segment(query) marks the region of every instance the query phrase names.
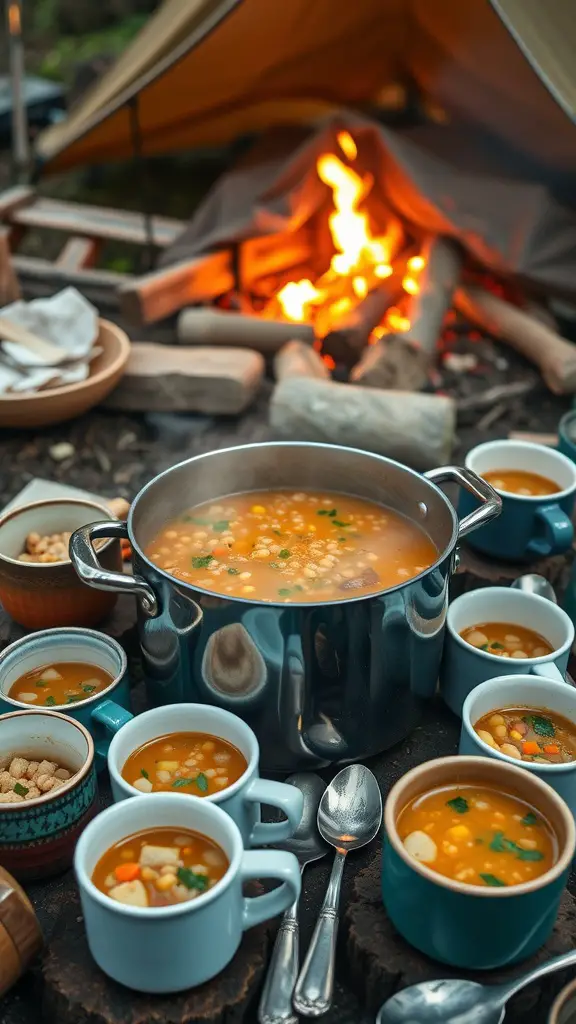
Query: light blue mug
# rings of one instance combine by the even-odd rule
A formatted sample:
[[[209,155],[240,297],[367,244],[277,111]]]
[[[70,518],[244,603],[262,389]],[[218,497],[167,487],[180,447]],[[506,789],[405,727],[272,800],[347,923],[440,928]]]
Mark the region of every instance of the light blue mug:
[[[44,630],[23,638],[8,646],[0,655],[0,713],[22,710],[37,709],[59,711],[78,721],[88,729],[94,739],[96,768],[100,771],[104,769],[111,737],[126,723],[131,720],[129,686],[126,654],[115,640],[100,632],[83,628],[63,627]],[[59,662],[82,662],[102,669],[112,677],[110,684],[103,690],[80,702],[46,707],[39,698],[34,704],[25,703],[9,696],[9,690],[19,677],[29,672]]]
[[[300,823],[303,807],[303,795],[297,788],[278,781],[263,779],[259,776],[259,746],[254,732],[243,720],[225,709],[203,704],[184,703],[167,705],[139,714],[112,739],[108,754],[108,764],[114,801],[123,801],[130,797],[140,797],[140,791],[122,776],[122,769],[129,756],[142,745],[172,733],[202,733],[221,738],[234,745],[243,755],[247,764],[245,771],[238,780],[221,791],[201,798],[205,802],[217,804],[232,817],[239,829],[246,847],[282,843],[292,835]],[[286,820],[262,823],[261,818],[261,804],[278,808],[286,816]],[[149,800],[153,793],[142,794],[142,799]]]
[[[96,963],[112,979],[136,991],[155,993],[172,993],[195,987],[218,975],[231,960],[239,946],[244,931],[281,913],[300,896],[300,868],[297,858],[291,853],[274,850],[244,851],[240,832],[231,817],[209,801],[174,793],[152,793],[147,796],[113,805],[96,817],[84,831],[77,845],[74,863],[89,947]],[[98,860],[116,843],[148,828],[171,828],[193,831],[209,838],[223,850],[229,862],[227,873],[214,886],[191,901],[163,907],[136,907],[116,902],[97,888],[91,879]],[[278,879],[282,884],[272,891],[256,897],[243,896],[242,885],[250,879]]]
[[[568,615],[554,603],[540,596],[507,587],[491,587],[465,593],[450,604],[447,615],[443,656],[440,669],[440,692],[445,702],[455,714],[460,716],[465,699],[474,688],[484,681],[505,674],[530,674],[549,677],[564,685],[571,647],[574,640],[574,627]],[[464,630],[490,622],[497,622],[526,627],[540,634],[552,648],[552,653],[539,657],[525,658],[503,657],[473,646],[459,635]]]

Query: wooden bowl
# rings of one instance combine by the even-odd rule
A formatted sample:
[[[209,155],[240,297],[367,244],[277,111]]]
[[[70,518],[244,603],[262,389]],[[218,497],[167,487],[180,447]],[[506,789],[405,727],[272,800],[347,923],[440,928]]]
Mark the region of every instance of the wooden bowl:
[[[0,997],[16,982],[42,947],[43,939],[38,920],[31,903],[23,890],[13,877],[0,866]]]
[[[39,501],[11,509],[0,518],[0,602],[11,617],[26,628],[38,630],[61,626],[93,626],[109,614],[117,599],[117,594],[94,589],[85,585],[78,577],[70,559],[49,563],[41,563],[20,561],[17,556],[24,551],[26,536],[33,531],[43,536],[64,532],[71,532],[90,523],[110,519],[110,510],[94,501],[67,498]],[[99,557],[103,566],[114,571],[122,571],[122,555],[119,539],[113,538],[104,542],[99,550]]]
[[[40,427],[68,420],[81,415],[100,403],[115,387],[124,373],[130,350],[130,342],[125,332],[111,322],[99,319],[100,330],[96,344],[103,351],[90,363],[90,374],[86,380],[37,392],[2,395],[0,399],[0,427],[17,428]]]

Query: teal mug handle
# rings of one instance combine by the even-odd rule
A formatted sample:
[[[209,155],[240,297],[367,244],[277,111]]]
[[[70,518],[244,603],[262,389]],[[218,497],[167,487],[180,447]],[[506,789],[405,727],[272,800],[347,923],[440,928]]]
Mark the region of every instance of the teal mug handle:
[[[286,840],[291,837],[300,824],[303,807],[303,795],[298,788],[283,783],[256,777],[248,785],[243,796],[244,800],[260,804],[264,803],[279,809],[287,816],[287,821],[276,822],[256,823],[249,838],[249,844],[253,846],[272,845]]]
[[[540,538],[534,538],[527,546],[528,551],[542,557],[547,557],[554,554],[562,553],[570,548],[574,537],[574,529],[570,519],[557,504],[549,504],[541,507],[535,511],[535,516],[541,523],[544,529],[544,535]]]
[[[301,884],[300,865],[294,854],[283,851],[269,850],[244,851],[240,872],[242,882],[263,878],[281,881],[281,885],[270,892],[254,897],[243,897],[242,928],[246,930],[258,924],[276,917],[299,899]]]
[[[110,735],[107,739],[102,740],[95,744],[96,753],[106,760],[111,737],[124,725],[134,717],[131,712],[111,700],[106,700],[98,704],[91,713],[91,718],[103,725]]]
[[[535,665],[530,666],[529,670],[531,674],[535,674],[544,678],[559,682],[565,685],[568,685],[564,673],[563,675],[554,662],[548,662],[543,664]]]

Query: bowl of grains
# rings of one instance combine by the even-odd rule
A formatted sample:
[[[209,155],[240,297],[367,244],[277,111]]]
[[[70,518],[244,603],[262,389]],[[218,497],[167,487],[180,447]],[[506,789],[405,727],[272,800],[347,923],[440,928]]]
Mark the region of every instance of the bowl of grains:
[[[115,594],[89,588],[80,581],[69,558],[68,545],[71,534],[80,527],[110,518],[111,508],[91,500],[63,498],[33,502],[10,510],[0,517],[0,602],[11,617],[20,624],[31,629],[42,629],[60,626],[92,626],[102,620],[112,609],[116,600]],[[109,570],[122,571],[122,558],[120,540],[115,538],[95,542],[99,546],[99,559]]]
[[[97,784],[93,740],[87,729],[78,721],[57,712],[38,710],[22,710],[0,716],[0,863],[18,879],[25,880],[44,877],[61,872],[71,865],[76,842],[81,831],[97,811]]]

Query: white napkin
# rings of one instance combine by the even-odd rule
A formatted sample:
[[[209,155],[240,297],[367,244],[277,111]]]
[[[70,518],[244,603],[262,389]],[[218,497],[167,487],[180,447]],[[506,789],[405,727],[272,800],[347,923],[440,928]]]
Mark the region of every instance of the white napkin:
[[[27,303],[18,301],[0,310],[1,315],[64,349],[69,355],[69,360],[57,367],[50,367],[37,355],[18,343],[0,340],[0,394],[33,391],[79,381],[86,379],[90,373],[89,362],[97,353],[94,347],[99,331],[97,310],[74,288],[69,287],[49,299],[38,299]]]

